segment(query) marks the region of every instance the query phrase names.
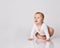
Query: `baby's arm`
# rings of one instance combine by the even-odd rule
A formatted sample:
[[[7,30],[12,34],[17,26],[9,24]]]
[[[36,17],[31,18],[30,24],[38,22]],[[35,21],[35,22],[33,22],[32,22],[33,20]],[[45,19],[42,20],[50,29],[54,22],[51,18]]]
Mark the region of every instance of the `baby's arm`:
[[[34,38],[34,36],[33,36],[35,32],[35,26],[33,26],[30,37],[28,40],[33,40]]]
[[[46,40],[44,41],[50,41],[50,35],[49,34],[47,25],[44,25],[44,31],[46,35]]]

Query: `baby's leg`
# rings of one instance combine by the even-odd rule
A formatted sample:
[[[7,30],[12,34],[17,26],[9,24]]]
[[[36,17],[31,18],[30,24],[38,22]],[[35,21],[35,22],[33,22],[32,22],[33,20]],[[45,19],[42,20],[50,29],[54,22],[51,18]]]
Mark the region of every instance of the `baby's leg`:
[[[39,39],[44,39],[45,40],[46,39],[46,35],[41,36],[38,32],[34,35]],[[48,27],[48,30],[50,37],[54,34],[54,29],[52,27]]]
[[[48,27],[48,32],[49,30],[50,38],[54,33],[54,29],[52,27]]]
[[[43,36],[41,35],[37,32],[35,35],[38,39],[42,39],[45,40],[46,38],[46,36],[44,34]]]

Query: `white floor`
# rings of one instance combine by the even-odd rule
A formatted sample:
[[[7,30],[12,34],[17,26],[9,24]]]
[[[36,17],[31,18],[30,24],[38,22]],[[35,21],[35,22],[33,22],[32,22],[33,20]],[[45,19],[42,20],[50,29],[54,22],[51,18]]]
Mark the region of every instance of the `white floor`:
[[[26,40],[28,39],[25,35],[23,36],[21,32],[21,34],[17,34],[13,35],[15,33],[12,34],[8,33],[10,34],[6,34],[6,31],[3,35],[1,32],[0,37],[0,48],[59,48],[60,46],[60,38],[59,37],[57,38],[58,37],[53,37],[50,42],[46,42],[36,39],[35,39],[32,41]]]
[[[26,39],[20,39],[19,37],[16,41],[16,48],[59,48],[60,46],[59,47],[60,43],[60,39],[58,38],[52,38],[50,42],[40,41],[42,40],[36,39],[32,41],[30,41]]]

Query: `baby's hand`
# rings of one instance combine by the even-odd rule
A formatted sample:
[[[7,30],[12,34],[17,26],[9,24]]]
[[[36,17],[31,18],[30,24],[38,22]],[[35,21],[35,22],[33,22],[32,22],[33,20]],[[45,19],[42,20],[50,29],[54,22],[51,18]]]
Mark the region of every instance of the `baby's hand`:
[[[43,40],[46,42],[50,42],[50,38],[49,40]]]
[[[28,38],[29,41],[30,39],[30,41],[34,39],[32,38]]]

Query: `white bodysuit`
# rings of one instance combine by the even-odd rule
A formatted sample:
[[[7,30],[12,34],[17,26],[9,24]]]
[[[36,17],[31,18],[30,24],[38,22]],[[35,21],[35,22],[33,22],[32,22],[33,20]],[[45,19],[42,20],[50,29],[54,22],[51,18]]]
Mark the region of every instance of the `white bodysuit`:
[[[30,36],[32,39],[37,32],[41,35],[46,35],[46,40],[49,40],[50,38],[50,36],[48,31],[48,27],[44,22],[41,27],[40,32],[38,29],[35,23],[34,25],[31,32],[31,36]]]

